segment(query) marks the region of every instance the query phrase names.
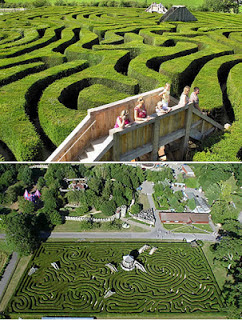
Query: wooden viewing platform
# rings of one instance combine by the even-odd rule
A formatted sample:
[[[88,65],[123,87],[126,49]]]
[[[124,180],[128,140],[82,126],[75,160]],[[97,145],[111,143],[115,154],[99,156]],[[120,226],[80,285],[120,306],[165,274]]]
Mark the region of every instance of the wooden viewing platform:
[[[188,146],[189,138],[193,138],[197,140],[201,140],[216,129],[223,130],[223,126],[195,109],[192,104],[182,107],[177,106],[178,101],[172,97],[170,104],[173,110],[168,113],[158,116],[155,113],[155,107],[160,98],[158,95],[162,89],[160,88],[151,91],[88,110],[88,114],[46,161],[51,162],[74,161],[88,162],[99,161],[129,161],[142,156],[148,154],[149,160],[154,161],[158,159],[158,150],[163,146],[166,153],[166,146],[175,143],[179,144],[179,149],[173,157],[175,161],[184,160],[184,156]],[[131,119],[134,115],[134,108],[137,104],[137,100],[142,94],[148,114],[151,115],[150,120],[140,123],[135,123],[124,129],[113,129],[116,119],[124,109],[128,109]]]

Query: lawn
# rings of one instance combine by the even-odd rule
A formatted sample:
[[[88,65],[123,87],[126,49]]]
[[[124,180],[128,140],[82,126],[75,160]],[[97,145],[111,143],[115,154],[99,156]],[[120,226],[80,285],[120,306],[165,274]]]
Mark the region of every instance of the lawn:
[[[202,248],[205,255],[211,267],[219,286],[222,290],[222,288],[226,281],[232,281],[233,283],[233,279],[232,275],[227,276],[227,272],[226,268],[225,268],[218,263],[214,263],[214,260],[215,256],[211,251],[209,248],[211,245],[211,243],[209,242],[205,242],[203,248]]]
[[[162,3],[164,6],[179,5],[185,5],[192,8],[195,8],[202,5],[204,1],[205,0],[195,0],[191,2],[190,0],[172,0],[174,1],[168,0],[163,0]],[[79,4],[85,3],[96,2],[100,2],[102,1],[88,0],[74,0],[76,1],[68,0],[64,1],[67,2],[75,2]],[[18,0],[8,0],[8,3],[20,3],[20,1]],[[54,4],[58,1],[56,0],[50,0],[48,1],[52,4]],[[147,0],[147,5],[150,5],[153,1],[151,0]],[[31,0],[27,1],[21,1],[21,3],[28,2],[33,2],[36,0]],[[144,3],[144,0],[137,0],[137,2]],[[121,2],[119,1],[117,0],[117,2]]]
[[[209,225],[205,224],[195,224],[191,225],[183,224],[176,224],[164,223],[163,226],[168,230],[173,231],[171,232],[184,233],[207,233],[205,232],[206,231],[213,232],[211,231],[213,231]],[[193,228],[193,226],[198,227],[196,228],[203,229],[201,230],[197,230],[199,229]],[[203,230],[205,230],[205,231],[202,231]]]
[[[10,253],[11,255],[11,249],[10,251],[5,241],[4,240],[0,240],[0,274],[2,270],[5,266],[8,261],[9,257]],[[0,278],[1,280],[1,275]]]
[[[23,257],[19,260],[14,273],[10,281],[2,299],[0,302],[0,311],[4,310],[15,291],[19,281],[23,274],[30,260],[31,256]]]
[[[21,317],[25,315],[33,318],[45,315],[77,316],[122,317],[153,317],[171,315],[191,317],[216,317],[221,310],[222,304],[220,297],[221,293],[210,267],[200,247],[193,248],[187,243],[127,242],[69,242],[57,243],[52,242],[43,244],[36,252],[28,266],[19,286],[7,307],[6,312],[12,317]],[[142,270],[136,267],[131,271],[126,271],[121,268],[122,256],[132,254],[144,269]],[[33,265],[38,268],[30,277],[28,272]],[[51,262],[56,262],[59,266],[58,270],[54,269]],[[145,251],[139,251],[145,244],[150,246]],[[157,247],[156,251],[151,255],[149,254],[152,247]]]
[[[145,210],[150,208],[150,206],[147,195],[146,195],[142,193],[139,194],[139,200],[137,201],[143,205],[143,209]]]
[[[85,222],[73,221],[66,221],[64,224],[56,226],[53,231],[56,232],[104,232],[109,231],[116,232],[114,231],[121,232],[143,232],[147,231],[147,230],[141,227],[135,226],[129,226],[131,227],[127,229],[121,228],[123,229],[118,229],[110,228],[110,226],[108,222],[103,223],[102,222],[100,227],[96,224],[95,223],[93,228],[89,228],[87,224]]]

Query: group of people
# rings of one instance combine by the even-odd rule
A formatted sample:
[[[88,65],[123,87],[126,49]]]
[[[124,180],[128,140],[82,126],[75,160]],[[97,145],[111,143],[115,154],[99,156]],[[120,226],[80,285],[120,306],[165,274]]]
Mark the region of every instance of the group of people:
[[[128,126],[134,122],[138,123],[149,120],[151,118],[147,114],[143,97],[139,97],[137,104],[134,109],[134,121],[131,120],[129,116],[129,111],[126,109],[121,112],[120,116],[117,117],[116,122],[114,128],[123,128]],[[170,84],[166,82],[165,88],[158,94],[162,98],[158,102],[155,108],[157,115],[161,115],[169,112],[173,109],[169,107],[170,97]],[[199,100],[198,96],[199,92],[199,88],[197,87],[194,88],[194,91],[189,98],[190,87],[186,86],[183,91],[180,97],[180,100],[177,106],[181,107],[185,106],[189,103],[193,103],[195,108],[202,112],[199,106]]]
[[[199,92],[199,88],[198,87],[194,87],[194,90],[190,96],[190,99],[189,96],[190,88],[189,86],[185,86],[181,95],[180,98],[178,105],[180,107],[186,106],[189,103],[193,103],[194,107],[200,111],[201,113],[202,111],[199,106],[199,100],[198,96]]]

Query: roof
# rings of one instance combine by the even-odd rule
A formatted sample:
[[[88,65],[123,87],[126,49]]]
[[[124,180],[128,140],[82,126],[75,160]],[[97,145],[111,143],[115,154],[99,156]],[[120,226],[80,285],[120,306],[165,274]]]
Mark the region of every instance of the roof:
[[[123,256],[123,260],[128,263],[130,263],[134,261],[134,257],[130,255],[125,255],[127,256]]]
[[[159,23],[161,22],[168,21],[181,21],[185,22],[192,21],[197,21],[197,20],[193,14],[184,6],[173,6],[160,18]]]
[[[209,221],[208,214],[190,213],[181,213],[165,212],[160,212],[159,214],[162,222],[163,221],[177,221],[187,223],[191,222],[195,223],[198,222],[208,223]]]

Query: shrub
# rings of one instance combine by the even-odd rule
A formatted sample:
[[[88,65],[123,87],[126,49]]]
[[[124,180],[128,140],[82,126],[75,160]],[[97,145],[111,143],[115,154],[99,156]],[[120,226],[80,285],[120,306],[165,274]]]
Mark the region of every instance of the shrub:
[[[51,2],[47,0],[36,0],[32,2],[33,6],[37,8],[42,7],[51,6]]]

